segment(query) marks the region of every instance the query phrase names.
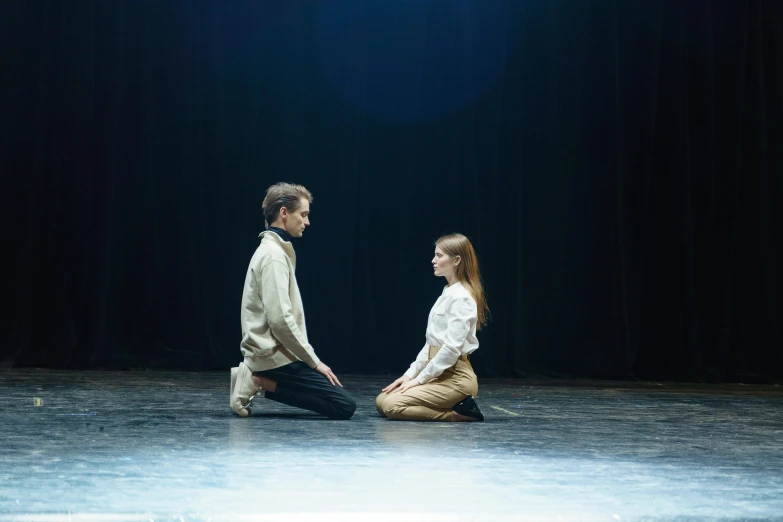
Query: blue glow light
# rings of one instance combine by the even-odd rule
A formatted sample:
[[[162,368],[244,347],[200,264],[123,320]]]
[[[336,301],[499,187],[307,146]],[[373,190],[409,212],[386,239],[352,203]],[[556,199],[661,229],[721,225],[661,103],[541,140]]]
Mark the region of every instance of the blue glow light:
[[[344,100],[355,107],[384,119],[416,121],[434,119],[469,106],[488,90],[504,71],[511,41],[511,26],[508,1],[504,0],[385,0],[369,2],[359,1],[321,2],[319,11],[316,43],[322,69],[329,83]]]

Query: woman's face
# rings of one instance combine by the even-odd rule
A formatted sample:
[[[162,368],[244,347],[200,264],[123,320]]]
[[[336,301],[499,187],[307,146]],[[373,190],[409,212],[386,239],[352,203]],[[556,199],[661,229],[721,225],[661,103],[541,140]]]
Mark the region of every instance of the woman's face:
[[[455,269],[455,259],[449,256],[438,246],[436,246],[434,256],[431,262],[434,269],[434,275],[449,278],[453,276]]]

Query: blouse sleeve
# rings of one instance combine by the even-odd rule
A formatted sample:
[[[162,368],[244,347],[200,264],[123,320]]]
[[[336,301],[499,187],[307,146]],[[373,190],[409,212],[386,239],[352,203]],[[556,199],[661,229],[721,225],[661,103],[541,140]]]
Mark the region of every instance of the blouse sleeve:
[[[443,371],[454,365],[462,354],[462,348],[471,329],[471,323],[477,322],[477,309],[473,300],[467,296],[451,303],[448,314],[448,324],[444,342],[435,356],[416,377],[419,382],[423,384],[441,375]]]
[[[403,375],[413,379],[422,369],[427,363],[429,356],[429,345],[425,343],[424,347],[420,351],[417,356],[415,360],[410,366],[408,370]]]

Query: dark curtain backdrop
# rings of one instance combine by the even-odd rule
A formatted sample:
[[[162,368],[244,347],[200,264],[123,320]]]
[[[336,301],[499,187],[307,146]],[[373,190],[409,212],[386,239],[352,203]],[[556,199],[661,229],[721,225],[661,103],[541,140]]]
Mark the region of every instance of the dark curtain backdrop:
[[[286,2],[278,1],[5,1],[0,4],[0,156],[3,236],[0,362],[6,367],[226,369],[239,361],[239,307],[245,271],[263,226],[260,206],[266,186],[278,181],[300,182],[313,191],[312,226],[295,245],[310,338],[320,357],[337,372],[400,374],[422,346],[428,311],[443,287],[429,266],[436,237],[456,230],[471,237],[479,255],[492,316],[473,361],[479,376],[539,376],[748,382],[783,379],[781,284],[781,175],[783,164],[783,9],[779,1],[479,0]]]

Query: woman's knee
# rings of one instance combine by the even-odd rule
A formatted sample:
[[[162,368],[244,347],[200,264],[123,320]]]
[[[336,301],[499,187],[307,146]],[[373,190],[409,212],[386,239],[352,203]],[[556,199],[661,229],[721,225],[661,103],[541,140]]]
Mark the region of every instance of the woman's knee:
[[[408,410],[409,406],[398,402],[392,401],[387,401],[384,405],[384,415],[387,419],[392,420],[409,420],[410,411]]]
[[[398,418],[400,413],[405,409],[405,397],[401,394],[396,394],[392,395],[387,395],[379,402],[376,398],[376,406],[379,412],[382,415],[390,419],[394,419]]]
[[[388,396],[389,395],[385,393],[381,393],[376,397],[375,402],[376,408],[379,414],[386,416],[385,415],[383,409],[383,404],[384,402]]]

